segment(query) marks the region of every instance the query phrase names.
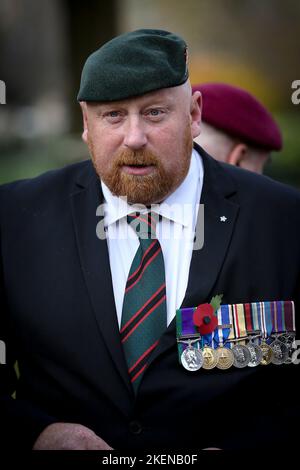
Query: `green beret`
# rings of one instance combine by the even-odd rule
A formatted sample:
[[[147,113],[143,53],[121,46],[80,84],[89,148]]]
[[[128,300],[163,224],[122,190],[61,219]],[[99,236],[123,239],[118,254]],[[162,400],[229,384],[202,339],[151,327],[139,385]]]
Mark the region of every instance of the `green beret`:
[[[99,101],[103,102],[121,100],[140,95],[160,89],[181,85],[188,79],[187,56],[187,47],[183,39],[176,35],[167,31],[150,29],[142,29],[126,33],[116,37],[105,44],[89,56],[83,68],[79,93],[77,97],[78,101]]]

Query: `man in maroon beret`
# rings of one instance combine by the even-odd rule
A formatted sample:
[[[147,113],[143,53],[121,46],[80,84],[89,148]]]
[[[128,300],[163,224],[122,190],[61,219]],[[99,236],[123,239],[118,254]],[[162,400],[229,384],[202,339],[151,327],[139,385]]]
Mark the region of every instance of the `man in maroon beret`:
[[[222,83],[207,83],[193,86],[193,91],[201,91],[203,100],[203,106],[202,117],[203,121],[201,134],[195,140],[210,154],[217,160],[229,163],[257,173],[262,173],[265,165],[270,158],[271,151],[282,149],[282,137],[279,127],[271,115],[261,103],[248,92],[240,88]]]

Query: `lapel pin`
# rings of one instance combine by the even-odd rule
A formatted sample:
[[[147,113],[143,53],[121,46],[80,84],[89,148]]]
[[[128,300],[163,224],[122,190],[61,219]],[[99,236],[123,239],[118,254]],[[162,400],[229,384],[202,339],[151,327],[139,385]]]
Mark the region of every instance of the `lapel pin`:
[[[220,219],[221,222],[226,222],[227,221],[227,217],[225,216],[221,216]]]

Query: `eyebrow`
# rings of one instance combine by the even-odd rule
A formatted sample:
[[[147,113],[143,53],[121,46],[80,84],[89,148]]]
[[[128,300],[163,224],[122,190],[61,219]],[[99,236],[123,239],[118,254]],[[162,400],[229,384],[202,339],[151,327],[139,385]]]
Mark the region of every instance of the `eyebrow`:
[[[168,106],[173,105],[176,100],[173,96],[167,95],[169,96],[150,96],[145,95],[140,97],[135,97],[124,100],[107,102],[87,102],[87,106],[89,106],[97,110],[101,109],[122,108],[126,107],[128,103],[132,100],[141,100],[140,107],[144,108],[148,106]]]

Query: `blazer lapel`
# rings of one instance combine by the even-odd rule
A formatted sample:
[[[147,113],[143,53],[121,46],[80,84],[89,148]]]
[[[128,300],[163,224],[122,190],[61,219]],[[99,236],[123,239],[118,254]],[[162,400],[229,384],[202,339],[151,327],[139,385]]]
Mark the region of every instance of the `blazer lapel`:
[[[204,177],[203,188],[201,198],[201,204],[204,204],[204,244],[202,249],[193,252],[190,268],[189,280],[185,297],[182,304],[183,307],[198,305],[208,300],[220,272],[227,253],[229,248],[239,209],[239,205],[235,202],[233,197],[236,192],[235,182],[224,170],[221,166],[210,157],[206,153],[202,152],[204,168]]]
[[[220,164],[216,162],[198,146],[196,144],[196,149],[202,156],[204,167],[204,178],[200,204],[204,204],[204,244],[202,249],[193,251],[186,294],[182,303],[181,308],[195,306],[210,301],[210,297],[229,248],[237,217],[239,209],[239,205],[233,200],[236,193],[236,187],[234,181],[223,168]],[[149,362],[152,362],[161,354],[174,345],[176,341],[176,318],[174,318],[163,335],[156,349],[154,350]]]
[[[106,240],[100,240],[96,234],[96,227],[100,220],[96,213],[96,209],[103,201],[103,196],[100,183],[91,165],[88,172],[90,176],[84,175],[81,180],[77,182],[77,189],[71,196],[71,204],[77,243],[80,260],[83,273],[100,333],[110,355],[117,369],[130,393],[132,394],[132,389],[128,375],[126,362],[121,344],[113,291],[108,251]]]

